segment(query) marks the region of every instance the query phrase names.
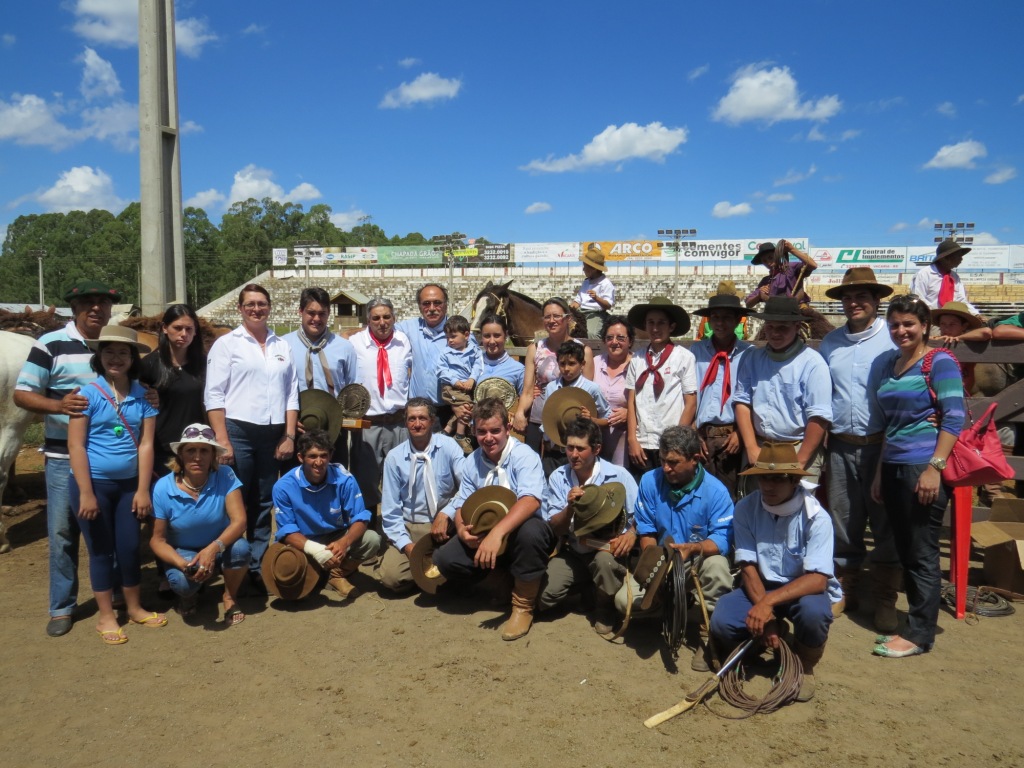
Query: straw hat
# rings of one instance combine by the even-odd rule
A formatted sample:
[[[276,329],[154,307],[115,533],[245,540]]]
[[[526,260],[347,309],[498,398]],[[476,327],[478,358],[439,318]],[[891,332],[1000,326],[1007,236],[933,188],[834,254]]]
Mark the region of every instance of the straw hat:
[[[194,423],[187,426],[184,430],[179,441],[168,443],[172,453],[177,454],[181,445],[193,444],[208,445],[214,448],[217,455],[221,455],[227,452],[226,448],[217,442],[212,428],[207,425],[199,423]]]
[[[343,418],[343,409],[340,403],[326,391],[315,389],[308,389],[299,393],[299,415],[298,420],[306,431],[317,429],[327,432],[332,444],[336,441],[341,428],[341,422]]]
[[[565,446],[565,431],[574,420],[579,417],[583,408],[587,409],[593,419],[597,417],[597,408],[594,398],[581,388],[573,386],[565,386],[551,394],[545,401],[542,413],[542,423],[546,437],[552,443],[558,446]]]
[[[974,330],[982,327],[985,323],[977,316],[971,313],[967,305],[962,302],[956,301],[949,301],[940,308],[931,310],[931,320],[933,324],[937,324],[942,315],[952,315],[958,317],[968,323],[968,330]]]
[[[147,354],[152,351],[149,346],[139,341],[135,330],[118,325],[108,325],[101,328],[99,335],[96,339],[86,340],[87,346],[94,351],[98,351],[101,343],[122,343],[136,348],[142,354]]]
[[[590,485],[585,487],[582,495],[573,504],[574,533],[577,537],[581,537],[615,523],[622,515],[626,497],[626,488],[622,483],[611,482],[600,485]]]
[[[310,565],[304,552],[288,545],[276,542],[269,546],[261,564],[261,576],[269,592],[285,600],[300,600],[311,593],[319,581],[320,573]]]
[[[433,563],[432,556],[436,548],[435,542],[432,535],[428,533],[422,537],[415,543],[409,559],[410,571],[414,581],[424,593],[434,595],[437,591],[447,580]]]
[[[730,280],[721,280],[713,293],[709,294],[709,297],[723,295],[740,297],[742,294],[736,288],[734,281]]]
[[[605,264],[606,257],[600,245],[596,243],[589,244],[585,253],[580,256],[580,261],[589,266],[602,272],[606,272],[607,268]]]
[[[486,486],[475,491],[467,498],[460,511],[464,526],[472,526],[472,534],[481,538],[491,531],[508,513],[517,500],[516,494],[511,490],[502,486]],[[502,541],[498,554],[504,554],[507,543],[507,537]]]
[[[825,295],[836,300],[841,300],[844,291],[850,288],[865,288],[871,291],[880,299],[893,294],[893,287],[878,283],[874,271],[869,267],[850,267],[843,276],[841,284],[825,290]]]
[[[805,470],[798,460],[796,449],[791,443],[777,443],[768,441],[762,445],[757,462],[747,469],[738,474],[743,475],[752,475],[781,474],[799,476],[805,476],[813,474]]]
[[[630,324],[636,328],[644,330],[647,313],[652,310],[659,310],[664,312],[675,326],[672,335],[677,337],[685,335],[690,329],[690,321],[689,316],[683,308],[675,304],[665,296],[655,296],[647,303],[634,305],[628,312],[627,317]]]

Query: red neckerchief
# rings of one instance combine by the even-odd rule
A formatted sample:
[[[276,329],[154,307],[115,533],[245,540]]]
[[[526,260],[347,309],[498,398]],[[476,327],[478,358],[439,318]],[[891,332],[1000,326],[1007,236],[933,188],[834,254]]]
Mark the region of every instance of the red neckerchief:
[[[701,393],[716,380],[719,364],[724,367],[720,412],[724,412],[724,406],[727,402],[731,394],[731,376],[730,353],[735,345],[736,339],[734,338],[728,349],[719,349],[712,336],[712,345],[717,350],[711,361],[700,386]]]
[[[638,378],[636,382],[636,391],[639,392],[646,382],[649,375],[653,373],[653,384],[655,399],[659,397],[664,388],[664,380],[659,370],[665,363],[668,359],[674,347],[673,342],[668,342],[662,351],[659,361],[656,365],[653,362],[653,357],[650,345],[648,346],[646,353],[647,368]]]
[[[380,396],[383,397],[386,389],[392,387],[392,377],[390,369],[388,353],[386,347],[392,340],[394,336],[394,331],[381,343],[371,330],[369,334],[371,340],[378,346],[377,363],[377,383]]]
[[[943,270],[937,266],[937,269],[942,276],[942,280],[937,299],[939,308],[949,302],[954,300],[954,283],[951,270],[943,272]]]

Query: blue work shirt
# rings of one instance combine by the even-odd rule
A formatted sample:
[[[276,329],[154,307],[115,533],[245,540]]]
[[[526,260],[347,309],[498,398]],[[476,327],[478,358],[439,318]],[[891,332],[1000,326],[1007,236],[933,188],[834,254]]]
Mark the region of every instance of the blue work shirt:
[[[571,466],[567,464],[557,468],[548,479],[547,489],[543,498],[541,514],[544,519],[549,521],[566,507],[569,491],[573,488],[582,485]],[[617,482],[623,484],[626,490],[625,508],[627,529],[633,521],[637,498],[637,485],[633,477],[625,468],[599,458],[595,460],[590,484],[595,485]],[[591,552],[595,551],[579,544],[574,533],[570,531],[567,541],[577,552]]]
[[[447,341],[444,326],[447,320],[447,315],[432,329],[422,317],[406,319],[396,324],[396,328],[404,333],[410,341],[412,352],[412,368],[409,397],[423,397],[435,404],[440,404],[437,370],[440,357],[447,346]]]
[[[365,507],[359,487],[353,476],[339,464],[330,464],[325,482],[317,488],[306,479],[302,466],[290,470],[275,483],[273,490],[277,542],[293,533],[301,533],[309,538],[347,530],[353,523],[361,521],[370,524],[370,514]]]
[[[357,361],[352,343],[332,332],[327,331],[329,338],[323,351],[332,375],[334,386],[333,392],[328,388],[319,354],[312,354],[313,389],[326,391],[336,397],[344,387],[356,381]],[[308,390],[306,376],[306,364],[309,351],[300,337],[301,329],[287,334],[282,337],[291,350],[292,358],[298,381],[298,392]]]
[[[507,473],[511,490],[516,494],[517,500],[528,495],[540,502],[544,501],[545,479],[539,455],[527,445],[517,440],[510,435],[507,439],[514,444],[504,466]],[[487,476],[494,465],[485,458],[482,449],[478,448],[464,460],[461,483],[457,493],[451,504],[451,508],[457,512],[473,492],[484,486]],[[541,511],[539,506],[536,515],[540,517]]]
[[[883,318],[876,318],[873,324],[863,332],[850,333],[846,325],[827,334],[821,342],[818,351],[828,365],[832,380],[832,420],[831,431],[841,434],[861,436],[874,435],[885,428],[885,420],[874,396],[869,396],[868,389],[872,365],[879,355],[896,349]]]
[[[730,425],[735,423],[735,418],[733,404],[737,378],[741,361],[746,351],[754,347],[752,343],[737,339],[729,353],[730,373],[730,384],[732,391],[723,406],[722,399],[722,390],[725,372],[723,366],[719,365],[715,380],[702,390],[701,384],[717,351],[710,337],[693,344],[689,349],[696,359],[697,397],[697,408],[694,426],[717,425]]]
[[[677,544],[709,540],[714,541],[721,555],[728,557],[731,550],[734,506],[729,492],[722,482],[701,468],[703,479],[697,486],[677,501],[671,500],[671,487],[665,478],[663,469],[657,468],[645,473],[640,480],[635,515],[637,536],[654,536],[661,545],[669,534]]]
[[[483,368],[480,377],[480,381],[495,377],[503,378],[513,385],[517,393],[521,396],[525,378],[525,365],[511,358],[507,353],[497,360],[490,360],[485,353],[482,358]]]
[[[220,536],[230,523],[225,504],[226,497],[233,491],[242,487],[233,470],[228,466],[219,466],[212,473],[196,499],[178,487],[173,474],[164,475],[153,487],[152,500],[155,518],[167,521],[166,539],[171,546],[180,549],[198,551],[208,546]]]

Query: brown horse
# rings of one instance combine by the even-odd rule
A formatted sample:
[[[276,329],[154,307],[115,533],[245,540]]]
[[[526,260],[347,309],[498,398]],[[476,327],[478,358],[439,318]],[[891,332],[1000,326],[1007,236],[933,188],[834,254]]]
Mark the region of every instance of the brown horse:
[[[541,303],[526,295],[509,289],[512,280],[502,284],[493,284],[490,280],[474,299],[472,325],[473,330],[480,330],[479,324],[484,315],[497,314],[506,320],[509,330],[509,337],[515,346],[527,346],[536,340],[537,333],[543,330],[543,308]],[[575,338],[586,338],[586,324],[577,312],[573,312],[570,332]]]

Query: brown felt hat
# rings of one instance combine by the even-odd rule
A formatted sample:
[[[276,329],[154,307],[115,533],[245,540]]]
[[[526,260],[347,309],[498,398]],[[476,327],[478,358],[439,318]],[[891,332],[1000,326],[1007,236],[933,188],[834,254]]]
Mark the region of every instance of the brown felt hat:
[[[869,267],[850,267],[844,275],[840,285],[832,287],[825,291],[825,295],[836,300],[840,300],[847,289],[854,288],[865,288],[872,291],[879,299],[889,296],[893,293],[893,287],[878,283],[874,271]]]
[[[933,324],[937,324],[942,315],[952,315],[960,318],[968,323],[968,330],[974,330],[982,327],[985,323],[977,316],[971,313],[966,304],[958,301],[949,301],[940,308],[931,310],[931,320]]]
[[[429,532],[415,543],[409,559],[410,571],[414,581],[424,593],[435,595],[439,587],[447,581],[433,562],[432,557],[437,545]]]
[[[472,527],[472,534],[481,538],[491,531],[506,515],[517,500],[516,494],[511,490],[502,486],[486,486],[475,491],[467,498],[460,510],[461,517],[464,525]],[[507,543],[507,537],[502,541],[498,555],[504,554]]]
[[[566,386],[557,390],[545,399],[542,415],[542,423],[546,437],[554,445],[564,447],[566,439],[565,432],[569,425],[579,417],[583,408],[588,410],[592,418],[597,418],[597,408],[594,398],[581,388],[573,386]]]
[[[311,593],[319,581],[320,573],[310,565],[307,556],[303,551],[276,541],[269,546],[261,564],[261,575],[265,585],[270,593],[285,600],[300,600]]]
[[[768,254],[772,254],[776,261],[783,259],[787,254],[787,250],[785,244],[785,240],[779,240],[777,243],[765,242],[758,244],[758,252],[752,257],[751,264],[756,265],[763,264],[764,257]]]
[[[585,487],[582,495],[573,504],[573,529],[576,536],[581,537],[611,525],[621,517],[626,499],[626,488],[622,483],[611,482],[600,485],[590,485]]]
[[[940,243],[936,249],[936,254],[932,262],[933,264],[942,258],[959,255],[965,255],[973,249],[964,246],[952,238],[947,238]]]
[[[642,550],[633,573],[634,578],[645,592],[640,606],[640,610],[647,610],[651,608],[663,583],[672,563],[672,551],[669,547],[661,545],[650,545]]]
[[[798,460],[796,449],[792,443],[777,443],[768,441],[763,444],[759,453],[757,462],[738,474],[743,475],[781,475],[805,476],[813,474],[805,470]]]
[[[590,243],[584,253],[580,257],[580,261],[589,266],[602,272],[606,272],[607,268],[605,264],[606,257],[600,245],[596,243]]]
[[[316,389],[308,389],[299,393],[299,412],[298,421],[306,431],[317,429],[327,432],[332,444],[336,441],[341,428],[341,422],[343,418],[343,408],[336,398],[325,391]]]
[[[769,322],[803,322],[804,318],[800,311],[800,302],[796,298],[781,296],[770,296],[765,303],[763,312],[757,313],[751,311],[750,316],[756,317]]]
[[[707,307],[699,309],[693,311],[693,314],[699,316],[706,316],[715,310],[726,310],[734,312],[740,317],[744,317],[750,314],[750,310],[744,306],[737,295],[733,294],[714,294],[709,299]]]
[[[675,326],[672,335],[676,337],[684,336],[690,329],[690,321],[688,313],[681,307],[675,304],[665,296],[654,296],[646,303],[634,305],[628,312],[627,317],[629,323],[637,329],[644,330],[647,313],[652,310],[659,310],[665,313]]]

